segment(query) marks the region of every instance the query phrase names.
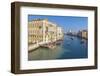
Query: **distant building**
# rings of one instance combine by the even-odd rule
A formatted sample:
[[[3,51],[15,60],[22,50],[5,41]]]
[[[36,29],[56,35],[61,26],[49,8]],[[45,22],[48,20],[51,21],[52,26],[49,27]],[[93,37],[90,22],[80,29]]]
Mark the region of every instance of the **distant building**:
[[[88,31],[86,30],[82,30],[78,32],[77,36],[87,39],[88,39]]]
[[[88,34],[87,36],[87,30],[83,30],[82,32],[82,36],[83,38],[87,38]]]

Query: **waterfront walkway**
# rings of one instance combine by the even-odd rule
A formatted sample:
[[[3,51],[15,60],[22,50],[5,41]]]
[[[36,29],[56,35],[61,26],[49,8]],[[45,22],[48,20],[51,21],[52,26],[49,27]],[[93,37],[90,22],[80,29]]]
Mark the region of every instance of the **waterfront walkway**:
[[[47,41],[49,42],[39,42],[38,44],[38,42],[34,44],[29,45],[28,50],[29,51],[33,50],[41,46],[41,45],[50,44],[51,44],[51,41]],[[52,41],[52,43],[56,42],[57,41]]]
[[[39,45],[37,44],[31,44],[30,46],[29,44],[28,51],[30,51],[39,47]]]

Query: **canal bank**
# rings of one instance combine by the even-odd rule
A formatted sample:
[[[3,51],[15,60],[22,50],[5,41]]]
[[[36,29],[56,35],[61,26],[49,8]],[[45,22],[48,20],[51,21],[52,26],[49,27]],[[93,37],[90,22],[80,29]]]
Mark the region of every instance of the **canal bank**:
[[[29,52],[34,50],[40,47],[42,47],[52,49],[57,45],[61,44],[62,39],[58,39],[60,40],[55,40],[51,42],[51,41],[46,42],[42,42],[38,43],[38,42],[34,44],[30,44],[28,47],[28,50]]]

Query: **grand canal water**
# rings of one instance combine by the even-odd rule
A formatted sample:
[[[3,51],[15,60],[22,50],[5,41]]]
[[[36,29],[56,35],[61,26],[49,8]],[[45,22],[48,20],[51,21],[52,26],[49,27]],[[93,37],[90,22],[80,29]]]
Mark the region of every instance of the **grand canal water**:
[[[56,47],[52,49],[40,47],[38,49],[34,50],[32,50],[32,51],[28,53],[28,60],[44,60],[59,59],[72,59],[87,58],[88,56],[88,51],[87,44],[87,40],[81,38],[65,35],[64,34],[64,38],[60,45],[56,45]]]

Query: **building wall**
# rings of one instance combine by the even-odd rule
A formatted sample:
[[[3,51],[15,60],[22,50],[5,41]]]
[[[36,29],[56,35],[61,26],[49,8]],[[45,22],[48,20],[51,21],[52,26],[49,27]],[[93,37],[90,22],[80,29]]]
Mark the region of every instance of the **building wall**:
[[[34,43],[43,41],[43,21],[37,20],[33,20],[35,21],[29,22],[28,31],[29,44],[30,43]]]
[[[54,23],[49,21],[46,19],[36,19],[28,23],[28,35],[29,39],[28,42],[29,44],[33,43],[31,44],[35,43],[46,42],[53,42],[57,40],[62,38],[63,34],[62,36],[63,32],[62,34],[62,28],[57,26],[58,25]]]
[[[62,39],[63,35],[63,31],[61,27],[57,27],[57,40]]]

